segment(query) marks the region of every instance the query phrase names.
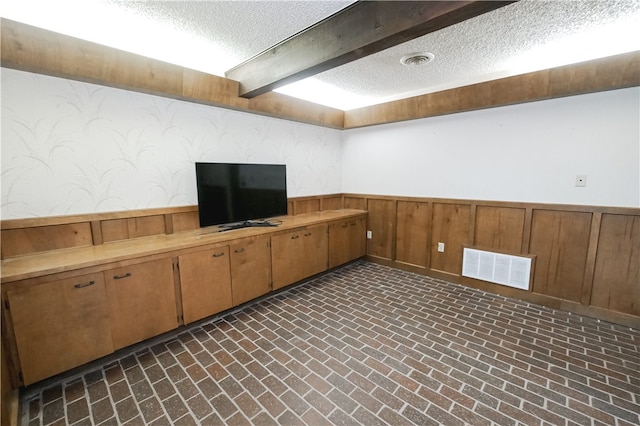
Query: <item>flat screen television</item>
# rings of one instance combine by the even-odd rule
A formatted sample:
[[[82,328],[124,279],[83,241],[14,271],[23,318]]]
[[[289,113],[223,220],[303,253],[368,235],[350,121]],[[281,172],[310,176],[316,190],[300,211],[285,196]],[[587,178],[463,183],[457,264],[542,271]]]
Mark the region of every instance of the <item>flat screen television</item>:
[[[199,216],[199,222],[201,227],[216,225],[228,225],[228,229],[249,226],[268,226],[274,224],[264,219],[287,214],[286,166],[279,164],[252,164],[196,162],[196,175]]]

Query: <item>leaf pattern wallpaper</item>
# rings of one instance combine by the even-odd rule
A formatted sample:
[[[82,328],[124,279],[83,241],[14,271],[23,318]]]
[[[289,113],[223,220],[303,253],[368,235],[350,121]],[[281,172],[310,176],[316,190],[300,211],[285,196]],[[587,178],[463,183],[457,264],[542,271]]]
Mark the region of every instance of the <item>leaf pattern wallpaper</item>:
[[[298,123],[64,79],[2,68],[2,77],[1,216],[5,219],[103,212],[197,204],[194,162],[201,161],[287,164],[288,197],[341,193],[341,133],[337,130]]]

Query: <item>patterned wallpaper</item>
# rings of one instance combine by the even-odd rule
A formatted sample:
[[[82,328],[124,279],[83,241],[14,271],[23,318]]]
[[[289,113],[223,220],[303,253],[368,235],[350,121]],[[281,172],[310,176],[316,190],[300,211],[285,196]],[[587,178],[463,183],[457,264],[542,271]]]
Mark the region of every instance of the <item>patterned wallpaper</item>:
[[[88,213],[197,204],[194,165],[195,161],[266,163],[286,164],[289,197],[341,192],[341,135],[339,131],[325,128],[90,84],[2,68],[1,215],[3,219]]]

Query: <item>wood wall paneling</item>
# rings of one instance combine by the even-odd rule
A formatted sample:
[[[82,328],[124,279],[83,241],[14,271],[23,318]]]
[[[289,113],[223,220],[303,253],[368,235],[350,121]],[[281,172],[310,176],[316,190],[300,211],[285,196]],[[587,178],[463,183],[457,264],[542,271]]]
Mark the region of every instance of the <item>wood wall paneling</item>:
[[[433,203],[432,231],[431,229],[432,237],[430,250],[431,262],[431,269],[460,276],[462,269],[462,260],[463,246],[470,245],[471,206],[467,204],[455,204]],[[439,253],[437,249],[439,241],[445,244],[445,251]]]
[[[316,199],[294,200],[294,213],[295,215],[307,213],[317,212],[321,211],[320,199]]]
[[[239,83],[235,81],[198,71],[189,69],[184,69],[183,74],[183,83],[182,94],[185,99],[207,104],[214,103],[212,104],[226,105],[243,109],[248,109],[248,99],[238,97]]]
[[[418,96],[401,100],[347,111],[344,120],[346,129],[435,116],[535,101],[560,97],[636,86],[640,85],[640,52],[632,52],[606,58],[534,72]]]
[[[102,222],[102,227],[103,241],[107,242],[123,240],[131,238],[136,238],[166,233],[164,215],[152,215],[154,216],[137,217],[122,219],[107,220]]]
[[[367,199],[363,197],[357,197],[345,196],[344,199],[344,209],[348,209],[367,210]]]
[[[343,208],[343,203],[341,194],[340,196],[335,196],[325,197],[321,198],[321,211],[330,210],[338,210]]]
[[[285,117],[297,121],[317,124],[327,127],[340,129],[344,127],[344,111],[313,103],[275,92],[269,92],[249,100],[249,110],[267,115],[281,118]]]
[[[632,315],[640,316],[640,216],[603,214],[602,218],[591,300],[591,305]]]
[[[640,52],[634,52],[479,84],[390,102],[345,112],[273,92],[248,100],[238,97],[238,82],[144,57],[9,20],[3,18],[0,26],[2,31],[1,44],[2,66],[17,69],[195,102],[213,105],[339,129],[345,129],[407,120],[538,100],[636,86],[640,85]]]
[[[390,260],[394,258],[396,210],[395,200],[369,199],[367,203],[368,217],[367,226],[367,230],[371,232],[372,237],[367,240],[367,255],[378,257]]]
[[[425,268],[429,265],[429,256],[431,217],[431,207],[429,203],[409,201],[397,201],[396,247],[396,261]]]
[[[238,97],[238,82],[188,69],[175,65],[64,35],[3,18],[0,26],[2,33],[1,42],[2,66],[17,69],[113,87],[228,108],[334,128],[343,128],[344,111],[271,92],[248,101]]]
[[[627,87],[640,86],[640,51],[628,53],[557,68],[549,69],[549,93],[551,97],[558,97],[589,93],[604,90]]]
[[[128,219],[112,219],[101,221],[101,230],[103,238],[103,242],[107,242],[118,241],[123,240],[129,238],[127,222]]]
[[[539,71],[537,72],[529,73],[488,82],[490,89],[490,98],[486,100],[488,105],[497,106],[508,105],[545,99],[549,98],[549,76],[548,71]]]
[[[2,258],[5,258],[30,253],[76,247],[90,246],[93,242],[90,222],[76,223],[46,226],[40,226],[29,228],[7,229],[2,229],[1,234],[2,245],[1,248]]]
[[[414,97],[404,99],[352,110],[345,112],[344,117],[344,128],[355,128],[370,125],[419,118],[419,102],[421,98]]]
[[[483,249],[515,254],[521,253],[523,238],[525,215],[526,212],[524,208],[517,208],[486,206],[477,206],[475,219],[474,246]]]
[[[173,233],[178,232],[191,230],[199,228],[199,220],[198,211],[192,212],[184,212],[172,214],[171,217],[173,229]]]
[[[587,212],[540,210],[534,210],[532,218],[532,228],[529,254],[536,255],[533,285],[533,291],[542,294],[580,303],[589,246],[592,214]]]

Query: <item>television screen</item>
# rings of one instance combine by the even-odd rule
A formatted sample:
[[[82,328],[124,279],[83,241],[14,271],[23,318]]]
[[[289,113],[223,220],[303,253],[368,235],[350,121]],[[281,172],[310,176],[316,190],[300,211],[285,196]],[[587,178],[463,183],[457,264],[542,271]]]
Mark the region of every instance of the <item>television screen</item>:
[[[197,191],[200,227],[215,225],[231,224],[265,219],[276,216],[287,215],[286,165],[266,164],[206,163],[197,161],[196,168]]]

